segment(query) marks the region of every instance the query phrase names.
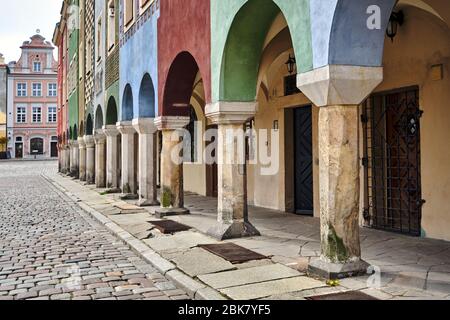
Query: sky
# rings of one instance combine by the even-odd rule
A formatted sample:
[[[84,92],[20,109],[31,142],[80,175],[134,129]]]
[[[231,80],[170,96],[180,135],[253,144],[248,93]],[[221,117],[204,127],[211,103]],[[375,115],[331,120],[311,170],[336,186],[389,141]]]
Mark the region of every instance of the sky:
[[[38,28],[42,36],[46,38],[46,41],[51,41],[56,23],[59,22],[59,15],[63,0],[0,0],[0,10],[1,14],[0,23],[0,53],[4,54],[6,62],[17,61],[20,57],[20,47],[24,41],[28,41],[31,36],[35,34]],[[55,48],[54,54],[56,59],[57,52]]]

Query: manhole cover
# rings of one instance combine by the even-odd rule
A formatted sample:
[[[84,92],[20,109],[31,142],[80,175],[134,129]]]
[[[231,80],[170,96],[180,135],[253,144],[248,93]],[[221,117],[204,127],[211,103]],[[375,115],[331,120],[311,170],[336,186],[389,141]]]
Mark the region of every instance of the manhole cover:
[[[377,299],[364,293],[357,291],[351,291],[347,292],[344,292],[332,294],[316,296],[308,297],[305,299],[310,300],[318,301],[335,300],[357,300],[361,301],[362,300],[366,301],[371,300],[379,300]]]
[[[170,234],[178,232],[190,230],[192,228],[190,227],[171,220],[163,220],[161,221],[150,221],[150,223],[156,227],[161,233],[166,234]]]
[[[267,257],[232,243],[227,243],[223,244],[219,244],[203,245],[198,246],[234,264],[237,264],[255,260],[267,259]]]

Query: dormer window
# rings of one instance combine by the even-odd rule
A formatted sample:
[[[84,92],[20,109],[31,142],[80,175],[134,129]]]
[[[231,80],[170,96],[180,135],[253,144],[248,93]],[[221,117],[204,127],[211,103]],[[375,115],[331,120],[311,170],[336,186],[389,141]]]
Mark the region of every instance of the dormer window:
[[[33,62],[33,72],[41,72],[41,62],[37,61]]]

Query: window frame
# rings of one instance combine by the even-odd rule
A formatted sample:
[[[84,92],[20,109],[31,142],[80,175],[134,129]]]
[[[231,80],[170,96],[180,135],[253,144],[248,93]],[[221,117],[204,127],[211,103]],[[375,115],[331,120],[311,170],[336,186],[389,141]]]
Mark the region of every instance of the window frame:
[[[47,86],[47,96],[50,97],[57,97],[57,89],[58,91],[57,83],[48,83]],[[50,86],[54,86],[54,89],[51,89]],[[50,94],[54,92],[54,95]]]
[[[47,106],[47,123],[51,123],[52,124],[57,123],[57,106],[55,105],[51,105]],[[55,110],[51,112],[50,110],[53,109]],[[52,117],[52,119],[49,118]]]
[[[44,96],[42,94],[42,83],[40,82],[35,82],[37,83],[32,83],[32,97],[40,97]],[[34,86],[38,84],[40,89],[35,89]],[[39,95],[35,94],[35,93],[39,92]]]
[[[27,122],[27,107],[24,105],[17,105],[16,108],[16,112],[15,123],[18,124],[26,124]],[[19,109],[23,110],[23,112],[19,112]],[[20,122],[19,120],[19,116],[21,117]]]
[[[42,72],[42,65],[41,61],[33,61],[33,72],[38,73]],[[37,69],[36,67],[38,64],[39,68]]]
[[[28,90],[27,83],[25,82],[19,82],[17,83],[16,84],[16,97],[27,97],[28,95],[27,88]],[[25,86],[20,89],[19,90],[19,86]],[[19,93],[23,93],[24,91],[24,95],[23,95]]]
[[[124,0],[123,20],[124,30],[124,32],[126,32],[132,27],[135,22],[136,17],[135,16],[135,1],[133,0]],[[130,10],[131,14],[131,15],[129,19],[127,21],[127,15]],[[128,9],[128,4],[131,4],[131,10]]]
[[[35,105],[31,107],[31,112],[32,116],[31,118],[31,122],[36,124],[37,123],[42,123],[42,106],[38,105]],[[35,109],[39,109],[39,112],[35,112]],[[39,121],[37,121],[37,118],[39,118]],[[35,121],[35,117],[36,115],[36,119]]]

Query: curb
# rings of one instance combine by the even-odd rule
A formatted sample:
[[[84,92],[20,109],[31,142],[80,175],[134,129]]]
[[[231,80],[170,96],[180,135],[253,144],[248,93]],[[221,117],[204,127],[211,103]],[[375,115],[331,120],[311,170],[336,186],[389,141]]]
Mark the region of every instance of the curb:
[[[228,300],[214,289],[188,276],[178,269],[174,264],[163,257],[140,240],[136,238],[117,224],[99,212],[82,202],[73,194],[68,191],[57,182],[50,177],[44,174],[43,177],[57,189],[72,200],[78,206],[101,224],[105,226],[111,233],[119,238],[133,250],[137,254],[148,263],[152,265],[164,276],[169,280],[173,282],[187,293],[191,299],[198,300]]]

